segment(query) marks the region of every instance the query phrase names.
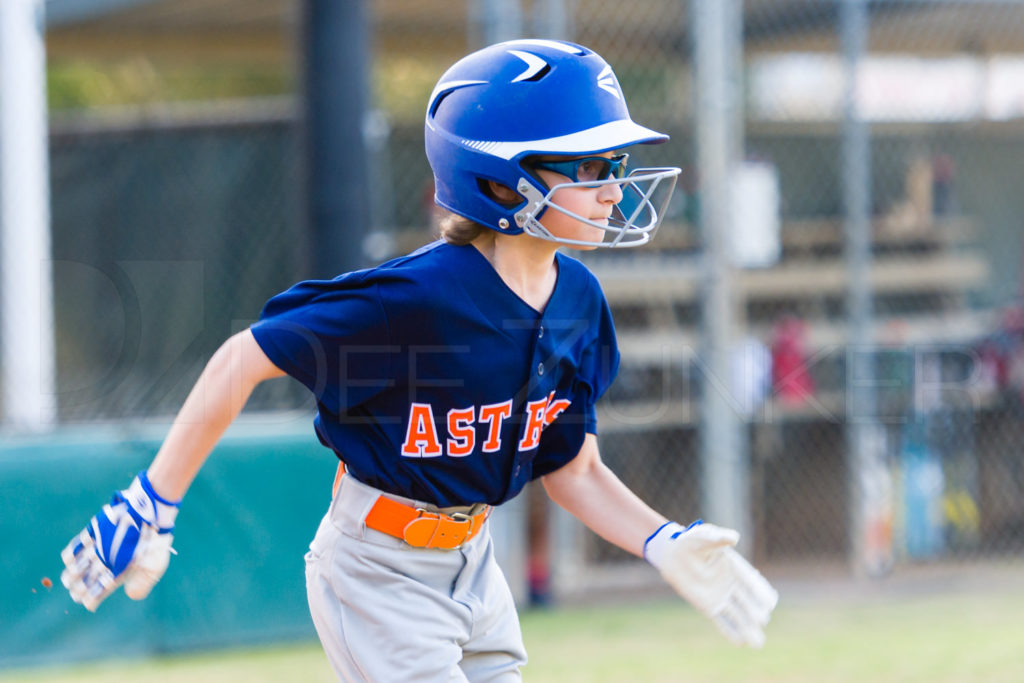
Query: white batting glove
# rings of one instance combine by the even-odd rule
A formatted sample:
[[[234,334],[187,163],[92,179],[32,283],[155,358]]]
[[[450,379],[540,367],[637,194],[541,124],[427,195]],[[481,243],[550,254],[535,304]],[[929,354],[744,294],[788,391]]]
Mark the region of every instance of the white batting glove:
[[[645,543],[644,556],[680,595],[713,621],[720,631],[734,644],[760,648],[765,642],[764,628],[778,601],[778,593],[756,569],[733,548],[740,538],[738,532],[699,521],[687,528],[673,522],[665,523]]]
[[[140,472],[128,489],[114,494],[111,502],[92,518],[89,525],[73,538],[60,555],[66,566],[61,575],[61,581],[74,600],[94,612],[102,601],[123,584],[127,596],[138,601],[145,598],[167,569],[172,548],[174,522],[178,512],[178,504],[165,500],[155,493],[144,472]]]

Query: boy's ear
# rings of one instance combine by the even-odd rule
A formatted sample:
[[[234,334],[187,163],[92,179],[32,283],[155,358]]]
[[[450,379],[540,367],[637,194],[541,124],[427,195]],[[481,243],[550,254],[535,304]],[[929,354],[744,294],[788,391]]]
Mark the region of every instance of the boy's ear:
[[[487,189],[491,194],[499,203],[515,205],[522,201],[522,197],[512,189],[502,184],[492,180],[487,181]]]

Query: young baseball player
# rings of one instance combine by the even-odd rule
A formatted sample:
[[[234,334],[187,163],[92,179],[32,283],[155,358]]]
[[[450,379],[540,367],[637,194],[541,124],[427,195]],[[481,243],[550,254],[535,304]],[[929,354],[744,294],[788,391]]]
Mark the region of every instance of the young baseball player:
[[[610,310],[594,275],[559,247],[590,249],[644,244],[654,236],[679,169],[628,169],[623,147],[667,140],[667,136],[632,122],[612,68],[592,50],[563,41],[519,40],[490,46],[461,59],[444,74],[429,98],[425,129],[427,154],[435,176],[437,204],[451,214],[442,227],[443,239],[375,268],[299,284],[268,301],[257,324],[228,340],[210,360],[149,468],[118,494],[64,550],[63,582],[75,600],[93,611],[119,584],[135,600],[145,597],[167,568],[177,507],[205,459],[259,382],[288,374],[317,396],[316,434],[341,460],[333,498],[306,556],[308,601],[317,631],[339,679],[354,681],[517,680],[527,659],[511,594],[495,559],[487,520],[492,508],[517,495],[529,481],[540,478],[549,496],[602,537],[653,564],[670,584],[736,643],[759,647],[778,594],[734,549],[736,532],[705,523],[683,527],[647,507],[601,462],[594,405],[617,373],[618,353]]]

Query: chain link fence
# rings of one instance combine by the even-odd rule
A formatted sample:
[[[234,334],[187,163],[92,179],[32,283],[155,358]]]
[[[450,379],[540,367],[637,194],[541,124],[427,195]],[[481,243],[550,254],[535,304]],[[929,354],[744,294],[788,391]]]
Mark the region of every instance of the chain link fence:
[[[266,298],[290,285],[309,262],[297,194],[299,166],[294,108],[290,103],[249,104],[236,108],[199,107],[198,112],[168,110],[155,121],[145,116],[62,116],[51,128],[52,211],[59,410],[62,421],[168,417],[176,412],[211,354],[226,337],[254,320]],[[264,390],[255,400],[254,409],[273,407]]]
[[[1024,552],[1024,459],[1020,454],[1024,405],[1024,317],[1020,297],[1024,197],[1017,188],[1024,141],[1024,5],[1008,2],[891,2],[868,2],[867,50],[857,66],[858,110],[870,129],[871,268],[874,414],[884,438],[877,513],[867,533],[885,564],[998,556]],[[303,228],[297,97],[139,110],[136,115],[64,114],[52,122],[51,152],[60,414],[63,421],[168,418],[179,406],[206,359],[224,337],[253,320],[266,298],[305,276],[311,247]],[[371,2],[373,111],[367,124],[373,232],[362,246],[369,260],[380,260],[431,240],[432,186],[422,142],[422,108],[438,75],[458,57],[489,39],[529,35],[570,38],[594,48],[614,65],[635,119],[673,136],[668,144],[635,150],[636,164],[684,167],[677,198],[654,245],[645,251],[584,256],[602,279],[619,328],[623,367],[601,410],[604,458],[634,490],[666,514],[683,521],[701,516],[700,404],[706,378],[700,358],[701,182],[695,160],[691,3],[675,0],[623,3],[610,0],[508,1],[379,0]],[[743,166],[764,171],[779,191],[770,262],[735,268],[736,374],[725,383],[748,438],[753,551],[759,562],[846,561],[853,546],[847,428],[863,415],[851,404],[848,359],[842,168],[844,61],[839,38],[840,2],[749,0],[743,5]],[[295,386],[261,389],[247,410],[311,406]],[[625,555],[587,534],[576,559],[589,567],[627,565]]]

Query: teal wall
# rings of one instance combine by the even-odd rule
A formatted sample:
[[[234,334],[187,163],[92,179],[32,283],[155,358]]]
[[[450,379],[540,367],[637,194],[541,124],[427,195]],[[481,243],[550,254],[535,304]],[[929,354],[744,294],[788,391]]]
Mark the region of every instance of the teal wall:
[[[233,427],[217,447],[187,495],[178,518],[174,546],[177,551],[164,578],[145,601],[131,602],[120,590],[105,601],[94,615],[72,601],[60,583],[60,551],[116,489],[125,487],[154,455],[167,426],[131,433],[109,427],[71,428],[43,437],[0,438],[0,668],[113,656],[130,656],[292,639],[316,639],[305,599],[303,555],[329,502],[336,459],[316,441],[308,416],[277,419],[278,424]],[[54,581],[51,589],[43,587],[44,576]]]

